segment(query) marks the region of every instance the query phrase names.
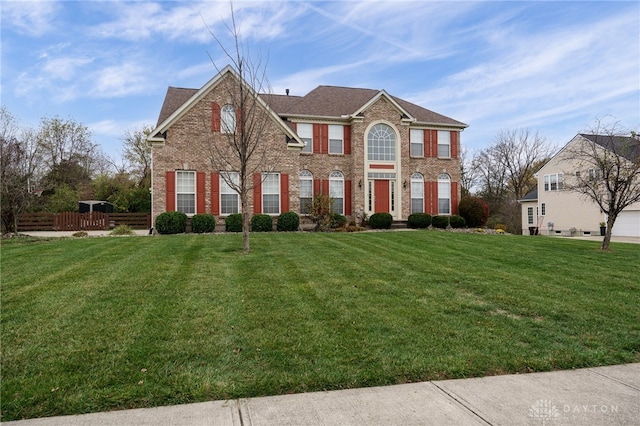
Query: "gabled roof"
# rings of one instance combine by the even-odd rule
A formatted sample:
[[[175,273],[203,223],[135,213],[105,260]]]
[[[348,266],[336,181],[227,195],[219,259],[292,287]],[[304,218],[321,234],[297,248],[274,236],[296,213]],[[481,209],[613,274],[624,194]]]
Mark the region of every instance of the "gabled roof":
[[[386,91],[362,88],[355,88],[320,85],[304,96],[297,96],[266,94],[259,95],[271,109],[283,117],[340,118],[344,119],[356,115],[364,110],[372,103],[380,97],[385,97],[405,115],[407,120],[428,125],[436,125],[466,128],[468,125],[399,98],[389,95]],[[158,126],[176,111],[199,91],[195,89],[169,87],[158,119]]]
[[[156,128],[147,136],[147,141],[153,143],[164,143],[164,138],[163,134],[193,106],[203,98],[221,82],[225,77],[230,76],[238,81],[250,91],[254,93],[252,87],[248,86],[231,66],[227,65],[217,74],[212,78],[200,89],[169,88],[163,104]],[[304,146],[298,135],[287,125],[283,121],[265,101],[260,95],[255,99],[274,119],[274,120],[295,143],[291,146]]]

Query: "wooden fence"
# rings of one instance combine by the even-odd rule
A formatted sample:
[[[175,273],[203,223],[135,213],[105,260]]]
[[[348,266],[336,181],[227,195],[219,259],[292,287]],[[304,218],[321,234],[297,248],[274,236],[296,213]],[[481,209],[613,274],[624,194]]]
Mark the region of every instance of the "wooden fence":
[[[94,212],[88,213],[66,212],[60,213],[26,213],[21,216],[18,221],[18,231],[69,231],[92,230],[107,230],[125,224],[135,229],[146,229],[151,227],[151,215],[148,213],[108,213]]]

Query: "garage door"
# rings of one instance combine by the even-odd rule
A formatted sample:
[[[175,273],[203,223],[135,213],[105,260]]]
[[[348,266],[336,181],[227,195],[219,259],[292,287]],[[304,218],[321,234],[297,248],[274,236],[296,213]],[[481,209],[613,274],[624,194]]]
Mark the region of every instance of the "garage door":
[[[612,236],[625,236],[640,237],[640,211],[625,211],[620,214],[616,220],[612,230]]]

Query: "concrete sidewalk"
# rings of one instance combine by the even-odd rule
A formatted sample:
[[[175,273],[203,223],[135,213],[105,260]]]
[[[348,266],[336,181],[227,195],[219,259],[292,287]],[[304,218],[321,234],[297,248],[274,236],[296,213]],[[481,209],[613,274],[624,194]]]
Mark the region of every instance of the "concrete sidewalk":
[[[3,423],[8,426],[117,425],[219,425],[223,426],[328,425],[568,425],[640,425],[640,363],[575,370],[426,382],[389,386],[210,402],[59,417],[35,419]]]

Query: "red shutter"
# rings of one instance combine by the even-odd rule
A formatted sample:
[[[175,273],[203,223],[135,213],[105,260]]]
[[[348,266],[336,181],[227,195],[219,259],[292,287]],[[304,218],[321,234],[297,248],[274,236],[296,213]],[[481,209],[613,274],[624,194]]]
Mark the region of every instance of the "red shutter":
[[[431,131],[426,129],[423,132],[423,142],[424,157],[426,158],[430,156],[430,139]]]
[[[314,196],[317,195],[321,194],[322,190],[321,185],[321,180],[317,179],[314,179],[313,182],[313,192]]]
[[[451,182],[451,214],[457,215],[458,213],[458,182]]]
[[[281,174],[280,184],[281,200],[281,213],[289,211],[290,200],[289,199],[289,174]]]
[[[322,124],[321,127],[321,153],[326,154],[328,153],[328,124]]]
[[[324,194],[328,195],[330,194],[329,189],[329,180],[322,180],[321,186],[322,186],[321,192]]]
[[[431,187],[430,182],[425,181],[424,184],[424,212],[428,214],[431,214]]]
[[[220,215],[220,178],[219,173],[215,172],[211,174],[211,214],[216,215]]]
[[[212,131],[216,132],[220,132],[221,126],[221,120],[220,107],[217,103],[213,102],[211,103],[212,109],[212,120],[211,124],[212,128]]]
[[[166,174],[166,211],[175,211],[176,193],[176,184],[175,171],[167,171]]]
[[[439,211],[438,210],[439,205],[438,198],[438,183],[436,180],[435,182],[431,182],[432,188],[432,201],[433,205],[432,206],[432,210],[434,215],[437,215]]]
[[[196,213],[199,214],[206,213],[205,206],[205,198],[206,194],[205,183],[205,172],[196,172]]]
[[[242,128],[242,110],[239,108],[235,110],[236,116],[236,133],[240,133],[240,131]]]
[[[350,180],[345,180],[344,185],[344,197],[345,211],[345,215],[351,215],[352,201],[351,199],[352,195],[352,181]]]
[[[438,157],[438,131],[436,130],[431,130],[431,156],[434,157]]]
[[[293,122],[290,123],[290,124],[293,131],[297,132],[297,123]]]
[[[321,131],[320,124],[313,124],[313,153],[321,153],[321,140],[320,142],[321,135]]]
[[[344,154],[347,155],[351,154],[351,127],[350,125],[346,125],[343,127],[344,131]]]
[[[451,137],[451,158],[457,158],[459,149],[458,150],[459,144],[459,132],[455,131],[450,131]]]
[[[262,213],[262,206],[261,201],[262,193],[261,191],[262,177],[261,173],[254,173],[253,177],[253,181],[254,189],[253,187],[254,207],[254,214],[258,214]]]

